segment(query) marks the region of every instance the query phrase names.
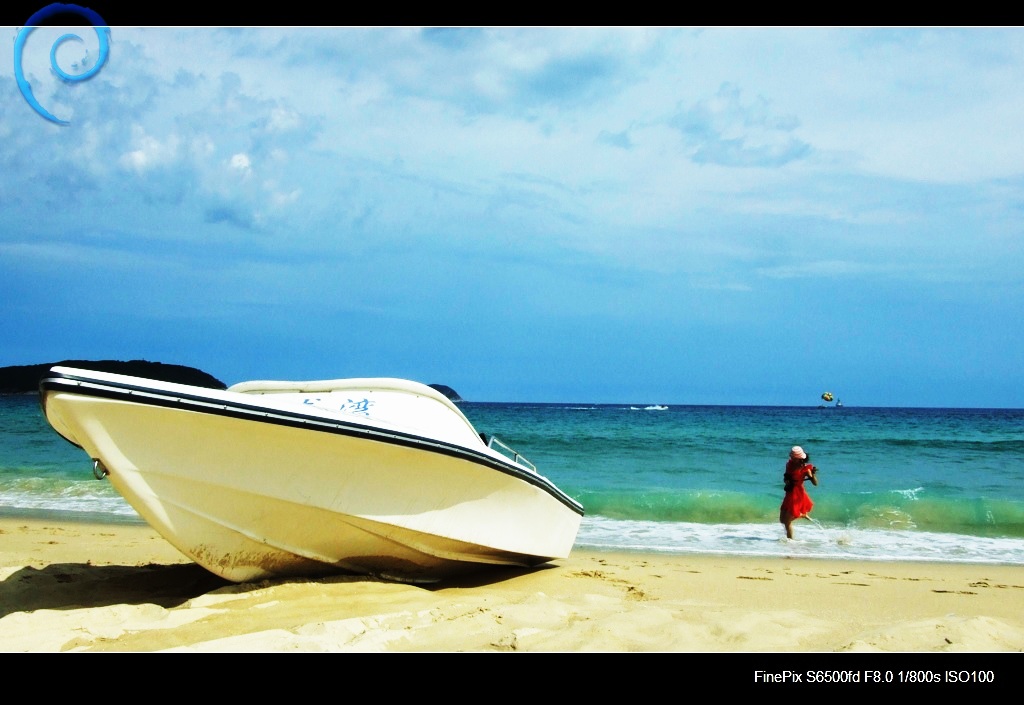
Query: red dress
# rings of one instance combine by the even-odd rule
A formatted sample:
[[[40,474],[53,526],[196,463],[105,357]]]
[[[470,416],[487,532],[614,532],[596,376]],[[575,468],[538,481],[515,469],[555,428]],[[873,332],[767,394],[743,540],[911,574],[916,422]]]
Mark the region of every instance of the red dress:
[[[780,510],[780,514],[800,518],[808,514],[813,509],[813,503],[803,486],[805,480],[809,478],[811,473],[814,469],[813,465],[799,461],[790,460],[787,464],[784,476],[786,492]]]

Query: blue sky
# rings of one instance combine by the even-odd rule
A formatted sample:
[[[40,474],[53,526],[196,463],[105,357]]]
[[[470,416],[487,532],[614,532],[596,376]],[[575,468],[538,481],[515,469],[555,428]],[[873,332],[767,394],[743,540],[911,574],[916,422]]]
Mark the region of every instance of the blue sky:
[[[50,68],[51,46],[67,29],[37,28],[27,36],[20,64],[35,100],[67,125],[46,121],[18,90],[12,49],[20,28],[11,25],[0,73],[0,366],[68,359],[143,359],[196,366],[225,381],[389,375],[452,385],[466,400],[815,405],[827,389],[849,406],[1024,407],[1024,276],[1024,28],[535,28],[271,28],[111,27],[108,59],[91,80],[66,84]],[[95,64],[100,49],[94,32],[83,26],[54,53],[62,70],[75,74]]]

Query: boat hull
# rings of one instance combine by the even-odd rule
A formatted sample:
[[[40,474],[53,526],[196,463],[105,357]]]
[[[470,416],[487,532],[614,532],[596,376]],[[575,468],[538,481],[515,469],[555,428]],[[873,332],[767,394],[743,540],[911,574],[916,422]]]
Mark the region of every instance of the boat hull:
[[[482,443],[477,448],[276,409],[263,410],[226,392],[190,392],[185,399],[132,382],[128,388],[73,384],[64,376],[40,385],[46,417],[58,432],[87,453],[129,504],[177,549],[213,573],[233,582],[347,572],[407,581],[434,581],[488,565],[533,566],[569,555],[583,511],[542,477],[494,457]]]

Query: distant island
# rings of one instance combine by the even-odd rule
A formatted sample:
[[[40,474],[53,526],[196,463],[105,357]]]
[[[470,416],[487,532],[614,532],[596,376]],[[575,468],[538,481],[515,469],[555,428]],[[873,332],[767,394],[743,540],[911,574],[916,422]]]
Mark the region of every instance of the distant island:
[[[456,402],[464,401],[456,391],[447,385],[435,384],[429,384],[430,387],[443,394],[451,401]]]
[[[56,362],[17,366],[0,367],[0,395],[22,394],[38,392],[40,379],[54,366],[64,366],[97,371],[129,375],[143,378],[215,389],[226,389],[227,385],[218,379],[203,371],[192,367],[141,360],[124,361],[108,360],[64,360]],[[463,401],[457,392],[447,385],[429,384],[430,387],[438,391],[454,402]]]
[[[57,362],[18,366],[0,367],[0,394],[24,394],[38,391],[40,379],[53,367],[58,365],[103,372],[122,374],[207,388],[226,389],[226,384],[207,373],[192,367],[141,360],[124,361],[108,360],[65,360]]]

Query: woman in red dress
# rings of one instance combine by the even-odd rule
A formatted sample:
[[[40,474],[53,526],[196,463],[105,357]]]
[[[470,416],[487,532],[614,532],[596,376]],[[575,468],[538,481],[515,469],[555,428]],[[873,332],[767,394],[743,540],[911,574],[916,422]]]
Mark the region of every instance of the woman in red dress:
[[[791,450],[784,474],[785,494],[780,510],[780,522],[784,525],[787,538],[792,539],[793,533],[792,522],[797,519],[807,518],[813,506],[813,502],[804,488],[804,482],[809,479],[816,487],[818,483],[816,476],[817,469],[810,463],[807,453],[799,446],[794,446]]]

